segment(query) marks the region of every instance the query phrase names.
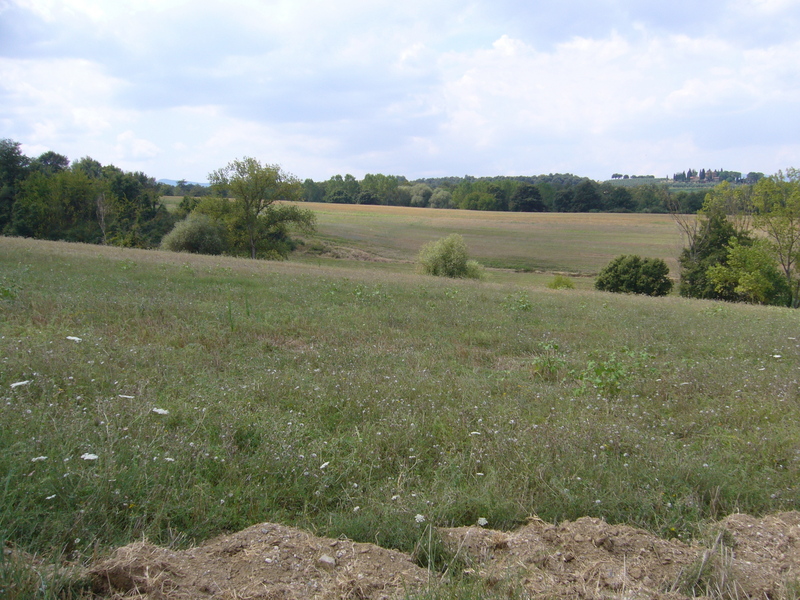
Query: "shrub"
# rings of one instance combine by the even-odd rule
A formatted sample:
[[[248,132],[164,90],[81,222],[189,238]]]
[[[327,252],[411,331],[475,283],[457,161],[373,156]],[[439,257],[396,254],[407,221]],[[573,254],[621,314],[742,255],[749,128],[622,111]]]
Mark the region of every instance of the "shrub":
[[[548,288],[553,289],[574,289],[574,285],[571,279],[565,276],[561,275],[556,275],[547,285]]]
[[[664,261],[660,259],[643,259],[636,255],[621,255],[609,263],[600,273],[595,283],[596,289],[610,292],[640,294],[655,296],[663,296],[669,293],[674,283],[668,277],[669,269]]]
[[[468,260],[467,248],[462,236],[458,234],[452,234],[447,237],[424,245],[421,249],[418,257],[421,273],[430,275],[455,278],[465,278],[480,279],[483,275],[483,269],[475,260]]]
[[[179,222],[162,240],[161,247],[170,251],[218,255],[226,249],[225,234],[225,228],[217,221],[205,215],[191,215],[184,220]]]

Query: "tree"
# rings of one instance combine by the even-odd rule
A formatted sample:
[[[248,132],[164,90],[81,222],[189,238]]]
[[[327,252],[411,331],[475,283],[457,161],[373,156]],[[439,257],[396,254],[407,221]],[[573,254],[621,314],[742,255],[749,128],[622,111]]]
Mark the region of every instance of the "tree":
[[[797,272],[800,259],[800,169],[789,168],[786,174],[779,172],[775,175],[761,179],[754,186],[752,200],[754,210],[753,223],[766,234],[771,248],[782,270],[792,295],[791,306],[796,307],[800,304],[800,279]]]
[[[445,209],[454,207],[452,201],[452,195],[450,191],[440,187],[435,190],[432,195],[429,202],[429,207],[434,208],[440,208]]]
[[[601,270],[595,283],[596,290],[623,293],[642,294],[652,296],[663,296],[669,293],[673,286],[673,282],[668,277],[669,269],[665,262],[660,259],[642,258],[636,255],[620,255]]]
[[[728,247],[727,263],[713,265],[707,270],[708,279],[712,282],[719,293],[727,297],[738,295],[741,300],[752,303],[786,306],[791,304],[792,296],[790,286],[777,267],[775,259],[767,240],[757,240],[749,245],[741,245],[734,237]]]
[[[380,201],[379,197],[374,193],[368,190],[363,190],[356,196],[356,204],[363,205],[379,205]]]
[[[65,156],[52,151],[47,151],[31,162],[31,169],[35,171],[40,171],[46,174],[54,174],[67,169],[70,163],[69,159]]]
[[[233,197],[233,201],[238,213],[238,219],[246,232],[251,258],[257,258],[259,237],[270,233],[264,231],[264,221],[271,224],[277,215],[273,203],[278,200],[298,200],[301,191],[299,181],[291,175],[283,171],[279,165],[262,164],[254,158],[247,157],[230,162],[227,166],[209,173],[209,182],[217,189],[223,188],[229,190]],[[284,218],[294,219],[295,214],[282,211]],[[283,223],[278,219],[277,224]]]
[[[9,139],[0,139],[0,233],[11,221],[13,208],[21,185],[27,174],[30,159],[22,154],[19,143]]]
[[[509,210],[523,212],[544,212],[546,208],[541,196],[539,189],[534,185],[526,183],[521,183],[513,192],[509,200]]]

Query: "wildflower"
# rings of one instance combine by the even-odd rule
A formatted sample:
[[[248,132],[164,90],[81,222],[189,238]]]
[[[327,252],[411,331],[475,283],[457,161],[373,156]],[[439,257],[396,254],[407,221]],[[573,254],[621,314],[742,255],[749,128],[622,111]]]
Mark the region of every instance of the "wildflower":
[[[81,459],[88,461],[93,461],[98,459],[99,457],[98,455],[91,453],[85,453],[81,455]]]
[[[477,523],[480,527],[484,527],[488,524],[488,520],[485,518],[484,517],[480,517],[477,522]]]
[[[426,519],[425,519],[424,515],[420,514],[416,514],[415,517],[415,521],[418,523],[424,523]]]
[[[81,342],[82,340],[82,338],[74,336],[67,336],[66,339],[72,341],[77,342]]]
[[[31,462],[38,462],[42,461],[47,460],[48,457],[46,456],[39,456],[31,459]]]
[[[157,408],[153,408],[152,411],[153,412],[160,415],[165,415],[169,414],[169,411],[165,409]]]
[[[27,385],[31,383],[31,380],[24,380],[26,381],[21,381],[13,383],[9,386],[13,389],[17,387],[23,386]]]

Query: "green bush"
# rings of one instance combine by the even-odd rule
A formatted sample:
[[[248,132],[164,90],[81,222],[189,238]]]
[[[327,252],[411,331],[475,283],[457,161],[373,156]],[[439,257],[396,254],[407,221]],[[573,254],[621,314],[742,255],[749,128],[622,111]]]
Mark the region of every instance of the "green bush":
[[[548,288],[553,289],[574,289],[574,285],[571,279],[565,276],[561,275],[556,275],[547,285]]]
[[[217,221],[205,215],[191,214],[184,220],[177,223],[173,230],[162,239],[161,248],[178,252],[188,252],[192,253],[217,255],[226,250],[225,231],[224,226]]]
[[[425,274],[444,277],[481,279],[483,275],[483,270],[480,264],[473,260],[468,260],[467,248],[462,236],[458,234],[452,234],[447,237],[424,245],[421,249],[418,258],[421,272]]]
[[[595,283],[596,290],[612,292],[639,294],[654,296],[663,296],[669,293],[674,283],[668,278],[669,268],[662,259],[643,259],[636,255],[621,255],[612,261],[602,269]]]

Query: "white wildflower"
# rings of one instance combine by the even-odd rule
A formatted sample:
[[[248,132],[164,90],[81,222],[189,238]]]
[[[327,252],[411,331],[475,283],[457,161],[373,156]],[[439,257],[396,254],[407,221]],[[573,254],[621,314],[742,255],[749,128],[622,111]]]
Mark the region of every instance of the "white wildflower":
[[[425,521],[426,520],[424,515],[420,514],[416,514],[414,518],[417,523],[424,523]]]
[[[480,527],[484,527],[488,524],[488,520],[485,518],[484,517],[480,517],[477,522],[477,523]]]

